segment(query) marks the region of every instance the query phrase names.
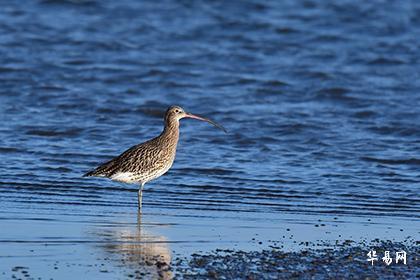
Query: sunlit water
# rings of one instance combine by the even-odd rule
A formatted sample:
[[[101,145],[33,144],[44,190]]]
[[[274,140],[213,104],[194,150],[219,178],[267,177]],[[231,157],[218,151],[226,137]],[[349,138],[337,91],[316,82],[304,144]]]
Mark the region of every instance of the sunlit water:
[[[254,249],[265,248],[276,239],[288,250],[296,250],[300,241],[323,240],[404,239],[410,236],[418,239],[420,200],[418,194],[420,190],[420,89],[419,68],[420,2],[347,1],[331,4],[308,1],[245,1],[230,3],[223,1],[174,1],[141,3],[128,1],[12,1],[2,4],[0,15],[0,116],[2,123],[0,127],[0,278],[12,276],[15,265],[27,267],[32,277],[71,279],[78,275],[124,278],[139,268],[135,266],[138,255],[161,255],[167,263],[178,256],[220,248]],[[137,217],[137,186],[80,177],[83,173],[138,143],[156,136],[162,129],[162,115],[167,105],[179,104],[188,111],[209,117],[223,124],[230,131],[226,135],[207,124],[192,120],[183,120],[176,162],[168,174],[146,185],[143,217]]]

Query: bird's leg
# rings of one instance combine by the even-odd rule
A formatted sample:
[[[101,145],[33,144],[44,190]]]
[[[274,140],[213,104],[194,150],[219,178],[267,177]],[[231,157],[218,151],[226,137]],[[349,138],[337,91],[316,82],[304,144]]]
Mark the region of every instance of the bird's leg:
[[[139,211],[141,214],[142,204],[142,193],[144,184],[142,183],[139,188],[138,195],[138,205]]]
[[[140,208],[138,209],[137,218],[137,225],[139,230],[141,230],[142,218],[142,213]]]

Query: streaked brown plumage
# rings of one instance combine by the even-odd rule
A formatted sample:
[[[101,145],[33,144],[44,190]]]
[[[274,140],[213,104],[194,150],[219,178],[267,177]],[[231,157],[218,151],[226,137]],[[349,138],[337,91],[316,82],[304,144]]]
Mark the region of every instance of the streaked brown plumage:
[[[160,135],[150,140],[132,147],[113,159],[101,165],[94,170],[87,173],[83,176],[94,176],[111,178],[113,180],[128,183],[140,183],[138,198],[139,207],[141,210],[142,198],[142,191],[144,184],[159,177],[168,171],[172,165],[175,158],[177,144],[179,137],[179,120],[183,118],[193,118],[208,122],[225,131],[223,127],[208,119],[187,113],[180,106],[170,106],[166,112],[164,120],[165,122],[164,129]]]

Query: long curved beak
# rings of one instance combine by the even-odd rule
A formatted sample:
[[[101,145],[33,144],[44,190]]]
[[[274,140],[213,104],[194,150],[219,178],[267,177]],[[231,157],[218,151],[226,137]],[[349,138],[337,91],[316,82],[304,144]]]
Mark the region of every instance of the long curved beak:
[[[199,120],[207,122],[222,130],[226,133],[227,133],[227,131],[224,127],[217,123],[207,118],[206,118],[192,114],[188,113],[186,113],[185,117]]]

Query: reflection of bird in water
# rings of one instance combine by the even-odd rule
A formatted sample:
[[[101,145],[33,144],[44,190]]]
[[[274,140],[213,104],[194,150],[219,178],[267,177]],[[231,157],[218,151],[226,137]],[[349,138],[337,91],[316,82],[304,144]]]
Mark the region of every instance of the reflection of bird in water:
[[[172,279],[172,273],[169,266],[171,262],[171,253],[165,237],[152,235],[144,231],[141,221],[141,214],[139,211],[137,226],[130,228],[125,228],[114,231],[100,231],[101,236],[105,237],[105,244],[103,247],[105,251],[114,255],[118,254],[118,259],[122,262],[124,267],[129,268],[135,279]]]
[[[138,195],[138,205],[140,210],[142,205],[142,194],[143,186],[148,182],[159,177],[168,171],[171,167],[175,158],[177,144],[179,137],[179,120],[183,118],[192,118],[208,122],[212,124],[226,132],[224,128],[218,124],[206,118],[187,113],[179,106],[170,106],[166,112],[164,119],[164,131],[158,136],[150,140],[132,147],[117,157],[101,165],[94,170],[87,173],[83,176],[90,176],[107,177],[113,180],[128,183],[136,183],[140,184]]]

